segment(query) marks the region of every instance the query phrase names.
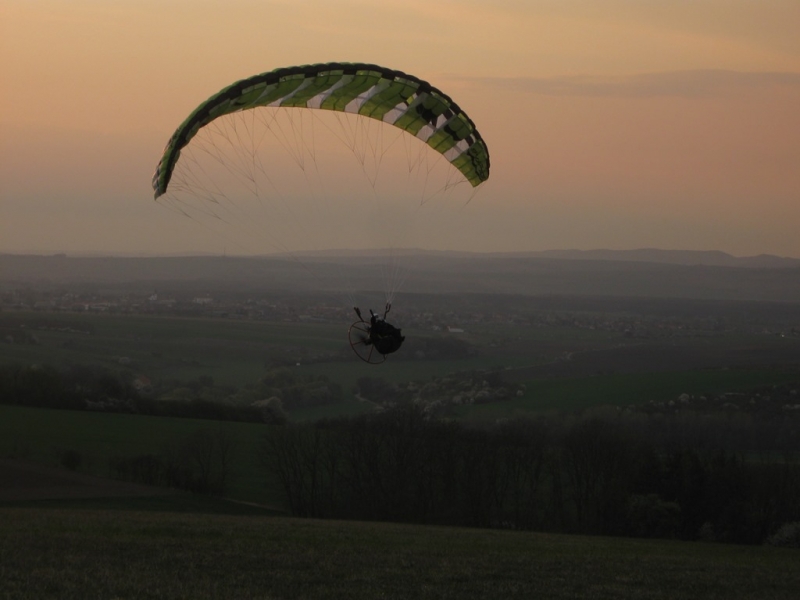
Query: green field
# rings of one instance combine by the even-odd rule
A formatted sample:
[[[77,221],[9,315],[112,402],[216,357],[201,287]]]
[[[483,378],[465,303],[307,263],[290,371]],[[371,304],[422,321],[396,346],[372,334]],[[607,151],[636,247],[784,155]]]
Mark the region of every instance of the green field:
[[[0,508],[0,596],[19,599],[148,598],[212,598],[401,599],[542,598],[713,599],[794,599],[800,586],[797,552],[789,549],[546,534],[248,516],[77,509],[10,508]]]
[[[217,383],[235,385],[256,381],[263,372],[265,364],[272,354],[285,354],[288,349],[313,349],[326,352],[349,351],[341,327],[321,324],[290,324],[243,321],[165,317],[22,313],[14,316],[14,322],[28,322],[28,329],[39,339],[37,344],[0,344],[0,361],[9,362],[51,364],[57,366],[76,364],[99,364],[112,368],[120,368],[120,359],[127,359],[125,367],[138,374],[143,374],[154,380],[162,379],[187,381],[203,375],[212,376]],[[76,330],[63,331],[30,327],[47,319]],[[91,333],[80,333],[81,328]]]
[[[576,411],[604,405],[624,407],[628,405],[675,400],[682,393],[698,395],[748,391],[757,387],[796,381],[800,380],[800,369],[759,368],[753,369],[697,370],[678,372],[614,374],[570,379],[550,379],[527,381],[524,397],[511,399],[505,402],[461,407],[458,411],[459,416],[472,420],[481,420],[559,411]]]
[[[58,465],[63,450],[73,450],[81,454],[82,460],[79,470],[105,477],[109,476],[109,460],[114,457],[129,457],[146,454],[159,454],[170,444],[178,443],[192,432],[200,429],[223,430],[234,440],[229,496],[239,500],[282,507],[283,499],[280,488],[267,480],[266,471],[259,466],[258,452],[260,440],[271,431],[269,426],[260,424],[208,421],[202,420],[29,408],[0,405],[0,456],[14,456],[46,464]]]
[[[448,339],[447,333],[408,329],[409,345],[380,366],[368,366],[354,357],[347,344],[345,324],[264,322],[227,319],[32,312],[21,311],[1,314],[0,323],[6,332],[27,332],[29,343],[0,343],[0,364],[101,365],[109,369],[145,376],[167,388],[203,377],[212,377],[215,384],[239,388],[257,382],[276,361],[288,364],[300,375],[324,375],[341,386],[344,400],[339,404],[290,410],[291,420],[313,420],[325,417],[359,414],[374,407],[355,398],[356,381],[363,377],[381,378],[394,383],[422,381],[456,372],[500,368],[513,381],[526,385],[524,396],[496,404],[460,407],[455,414],[468,419],[490,419],[558,410],[577,410],[605,403],[620,406],[675,399],[680,393],[701,394],[742,390],[800,379],[795,356],[800,356],[800,339],[742,333],[680,337],[669,340],[627,339],[622,333],[558,325],[529,327],[506,324],[476,324],[457,339],[474,350],[461,358],[443,356],[419,358],[413,348],[427,340]]]
[[[342,386],[343,403],[290,412],[292,420],[305,420],[338,415],[356,414],[372,408],[357,401],[353,394],[359,378],[369,376],[396,383],[425,380],[461,371],[500,368],[528,388],[523,397],[499,404],[461,408],[459,415],[471,418],[495,418],[522,413],[579,409],[599,404],[625,405],[672,399],[684,392],[700,394],[744,389],[798,378],[795,355],[800,355],[800,340],[763,335],[733,333],[677,338],[671,341],[626,339],[621,333],[558,325],[530,327],[510,325],[475,325],[457,339],[474,350],[471,355],[455,358],[445,356],[418,358],[413,346],[426,340],[447,339],[447,334],[407,329],[408,347],[379,366],[366,365],[353,356],[346,342],[346,324],[290,323],[221,319],[33,312],[4,313],[0,322],[7,332],[26,331],[34,343],[0,343],[0,363],[65,365],[92,364],[147,377],[155,383],[185,382],[211,376],[215,384],[239,388],[256,382],[275,361],[293,365],[299,374],[324,375]],[[648,358],[631,370],[630,363],[646,353]]]
[[[507,364],[522,366],[530,363],[530,357],[518,354],[510,347],[507,352],[460,359],[426,360],[406,360],[400,354],[378,367],[367,366],[353,355],[347,342],[347,324],[285,323],[163,317],[22,313],[13,315],[13,324],[26,323],[28,331],[36,336],[37,344],[0,344],[0,363],[47,364],[61,367],[76,364],[98,364],[113,369],[124,369],[155,381],[187,381],[210,375],[217,384],[239,386],[257,381],[265,373],[265,365],[272,359],[297,363],[299,372],[312,375],[325,375],[342,386],[346,400],[351,399],[356,380],[362,376],[383,377],[390,381],[407,381],[455,371]],[[92,331],[88,333],[37,328],[37,323],[50,319],[62,326]],[[473,343],[482,344],[488,337],[473,336]],[[412,330],[407,332],[410,337],[429,335]]]

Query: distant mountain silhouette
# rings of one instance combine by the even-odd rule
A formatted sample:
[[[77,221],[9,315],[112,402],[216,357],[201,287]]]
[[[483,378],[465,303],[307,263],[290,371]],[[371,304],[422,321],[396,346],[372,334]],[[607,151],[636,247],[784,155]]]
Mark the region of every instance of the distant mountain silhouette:
[[[668,250],[649,248],[626,250],[611,250],[607,249],[579,250],[573,249],[537,251],[481,253],[461,251],[438,251],[409,248],[400,249],[373,249],[369,250],[335,249],[320,251],[296,252],[294,256],[329,258],[367,258],[391,256],[406,256],[419,255],[439,257],[510,258],[542,258],[568,260],[643,262],[691,266],[698,265],[726,267],[761,268],[789,268],[800,267],[800,259],[763,254],[755,256],[739,257],[720,251]]]
[[[500,256],[533,257],[576,260],[628,261],[683,265],[697,265],[731,267],[760,268],[787,268],[800,267],[800,259],[781,257],[765,254],[746,257],[737,257],[721,251],[664,250],[651,248],[628,250],[610,250],[606,249],[586,250],[552,250],[537,252],[511,253],[497,254]]]
[[[72,257],[61,254],[46,256],[0,254],[0,283],[15,285],[86,282],[156,288],[168,285],[283,290],[374,290],[402,263],[402,292],[438,294],[459,293],[684,298],[785,302],[800,303],[800,260],[773,256],[737,257],[721,252],[677,251],[646,249],[625,251],[605,250],[566,250],[518,253],[433,252],[413,249],[376,251],[348,250],[255,257],[219,256],[121,257]],[[391,257],[402,257],[395,263]]]

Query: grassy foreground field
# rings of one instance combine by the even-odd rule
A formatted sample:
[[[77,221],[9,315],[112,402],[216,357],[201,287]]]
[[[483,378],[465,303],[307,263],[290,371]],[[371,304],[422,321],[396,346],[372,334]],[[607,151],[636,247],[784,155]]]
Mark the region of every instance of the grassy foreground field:
[[[615,539],[541,534],[262,517],[90,510],[1,508],[0,519],[0,596],[19,599],[68,598],[325,598],[369,599],[380,598],[531,598],[734,599],[795,598],[800,582],[796,551],[764,547],[745,547],[695,543]]]

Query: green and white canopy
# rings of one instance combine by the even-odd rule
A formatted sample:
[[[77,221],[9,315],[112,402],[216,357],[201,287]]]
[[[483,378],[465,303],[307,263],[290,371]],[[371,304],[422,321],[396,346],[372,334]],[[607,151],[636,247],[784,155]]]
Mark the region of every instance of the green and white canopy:
[[[326,63],[277,69],[239,81],[225,88],[198,106],[178,128],[168,142],[153,178],[156,199],[166,192],[181,151],[200,130],[218,117],[239,111],[260,107],[293,107],[347,112],[382,121],[399,128],[418,138],[443,155],[474,187],[489,178],[490,163],[487,146],[470,118],[445,94],[427,82],[401,72],[370,64],[350,63]]]

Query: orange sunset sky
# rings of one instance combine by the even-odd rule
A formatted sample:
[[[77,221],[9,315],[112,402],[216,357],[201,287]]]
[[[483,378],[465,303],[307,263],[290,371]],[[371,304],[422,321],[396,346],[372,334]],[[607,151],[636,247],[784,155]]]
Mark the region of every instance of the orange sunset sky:
[[[656,247],[668,249],[722,250],[735,255],[773,254],[800,258],[800,1],[788,0],[454,0],[387,2],[376,0],[302,1],[234,0],[2,0],[0,18],[0,252],[143,254],[222,252],[221,241],[197,233],[185,220],[152,200],[151,176],[165,143],[177,125],[204,99],[237,79],[284,66],[327,61],[369,62],[412,73],[446,91],[473,118],[490,148],[492,178],[458,218],[458,233],[427,242],[429,247],[482,251]]]

